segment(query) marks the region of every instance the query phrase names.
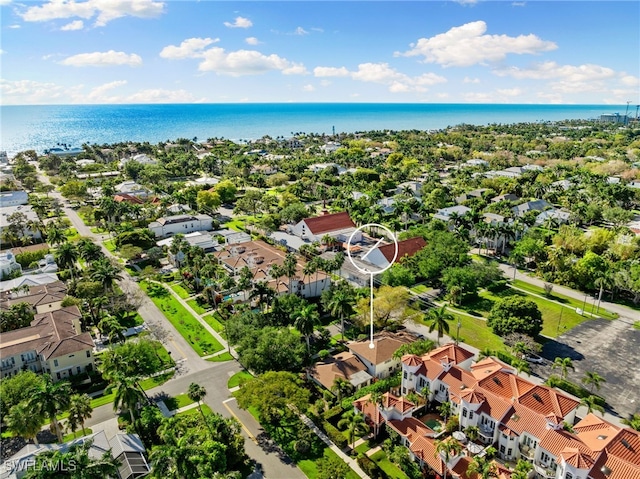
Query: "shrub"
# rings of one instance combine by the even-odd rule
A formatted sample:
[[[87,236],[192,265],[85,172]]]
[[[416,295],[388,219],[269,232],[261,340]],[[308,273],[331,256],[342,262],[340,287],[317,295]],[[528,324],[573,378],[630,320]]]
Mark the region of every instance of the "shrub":
[[[448,433],[452,433],[454,431],[458,430],[459,426],[459,420],[458,416],[451,416],[447,421],[445,428]]]
[[[593,395],[596,404],[602,407],[606,407],[606,401],[603,397],[593,394],[583,387],[553,374],[546,382],[549,386],[558,388],[579,398],[586,398]]]
[[[324,419],[328,421],[337,416],[341,416],[343,414],[344,410],[341,405],[338,405],[331,408],[324,412],[323,417],[324,415]]]
[[[385,475],[379,466],[372,460],[364,454],[360,454],[357,459],[357,463],[368,476],[372,479],[381,479],[385,477]]]
[[[534,337],[541,332],[543,324],[542,315],[536,303],[528,298],[514,296],[498,300],[494,305],[491,310],[487,320],[487,324],[496,335],[505,336],[512,333],[519,333]]]
[[[20,264],[24,268],[31,267],[32,263],[36,263],[36,267],[38,261],[44,258],[45,255],[49,253],[49,248],[44,248],[36,251],[26,251],[15,256],[16,262]]]
[[[322,424],[323,429],[332,442],[335,443],[338,448],[343,449],[349,444],[346,438],[337,428],[327,421],[324,421]]]

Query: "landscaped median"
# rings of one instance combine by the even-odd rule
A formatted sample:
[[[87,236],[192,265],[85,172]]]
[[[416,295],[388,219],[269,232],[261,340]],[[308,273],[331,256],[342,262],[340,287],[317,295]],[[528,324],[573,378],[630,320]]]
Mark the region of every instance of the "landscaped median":
[[[163,312],[165,316],[178,331],[189,343],[199,356],[207,356],[222,350],[223,346],[205,328],[169,291],[166,287],[160,284],[141,281],[140,286],[151,299],[158,308]]]

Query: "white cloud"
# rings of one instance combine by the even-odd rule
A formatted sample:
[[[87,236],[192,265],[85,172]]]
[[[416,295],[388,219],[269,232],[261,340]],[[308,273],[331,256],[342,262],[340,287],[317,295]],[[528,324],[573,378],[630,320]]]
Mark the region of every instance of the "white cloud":
[[[315,77],[345,77],[350,75],[349,70],[345,67],[338,67],[340,68],[332,67],[317,67],[313,70]]]
[[[203,56],[205,48],[211,44],[219,42],[219,38],[214,39],[208,38],[192,38],[185,40],[178,46],[171,45],[164,47],[160,54],[161,58],[174,59],[195,58]]]
[[[509,89],[499,89],[495,90],[501,95],[509,97],[520,96],[524,92],[519,88],[511,88]]]
[[[7,28],[14,29],[20,29],[21,27],[21,25],[15,24],[11,25]]]
[[[97,52],[80,54],[68,57],[60,63],[64,65],[80,67],[85,66],[119,66],[123,65],[128,66],[138,66],[142,65],[142,60],[140,56],[136,54],[127,54],[123,52],[118,52],[111,50],[107,52]]]
[[[151,0],[98,0],[76,1],[52,0],[42,5],[30,7],[20,14],[24,21],[37,22],[78,17],[87,20],[95,17],[95,26],[105,26],[109,21],[128,16],[140,18],[156,18],[164,12],[164,3]]]
[[[2,55],[6,53],[4,50],[0,49],[0,55]]]
[[[475,84],[480,83],[480,79],[478,78],[472,78],[464,76],[463,83],[473,83]]]
[[[640,86],[640,79],[639,77],[635,77],[631,75],[623,74],[623,75],[620,80],[621,83],[626,86],[632,87],[636,87]]]
[[[302,89],[306,92],[311,92],[315,91],[315,87],[313,85],[309,84],[305,85],[304,85]]]
[[[3,6],[11,4],[11,0],[0,0],[0,6]]]
[[[215,47],[205,51],[202,55],[204,59],[199,66],[199,71],[215,71],[216,73],[227,74],[234,76],[250,75],[261,74],[270,71],[280,71],[284,74],[306,74],[308,70],[301,64],[292,62],[275,54],[266,55],[254,50],[239,50],[230,52],[226,52],[223,48]]]
[[[255,37],[247,37],[245,40],[246,43],[254,46],[259,44],[261,42]]]
[[[127,81],[123,80],[115,81],[108,83],[102,85],[92,89],[90,93],[86,97],[90,99],[95,100],[105,99],[105,93],[109,91],[119,87],[127,84]]]
[[[439,64],[445,67],[455,66],[462,67],[487,62],[495,62],[503,59],[509,54],[535,54],[556,49],[557,45],[552,42],[543,40],[533,34],[510,37],[506,35],[486,35],[487,26],[484,21],[476,21],[452,28],[446,32],[430,38],[420,38],[416,44],[412,44],[412,49],[402,53],[396,51],[395,56],[423,56],[425,62]]]
[[[146,89],[126,97],[122,102],[127,104],[132,103],[201,103],[207,100],[204,98],[196,98],[189,92],[183,89],[177,90],[155,89]]]
[[[229,22],[224,22],[224,25],[229,28],[249,28],[254,25],[253,24],[249,19],[239,16],[237,17],[236,17],[233,23]]]
[[[585,64],[577,66],[571,65],[561,65],[552,61],[539,63],[529,68],[524,68],[512,67],[505,69],[496,70],[493,72],[499,76],[508,76],[517,79],[532,79],[537,80],[560,79],[568,81],[590,81],[611,78],[616,75],[614,70],[594,64]]]
[[[427,73],[415,77],[411,77],[392,68],[386,63],[363,63],[358,66],[358,70],[353,72],[344,67],[316,67],[313,74],[317,77],[351,77],[352,79],[364,82],[384,84],[388,86],[390,91],[395,93],[416,91],[421,92],[427,91],[426,87],[447,81],[444,77],[431,73]]]
[[[45,83],[28,80],[10,81],[4,79],[0,79],[0,89],[3,105],[34,104],[52,103],[64,96],[65,89],[53,83]]]
[[[82,20],[77,20],[72,22],[71,22],[61,27],[62,32],[63,31],[69,31],[80,30],[84,28],[84,24]]]
[[[305,29],[299,26],[299,28],[298,26],[294,32],[294,35],[306,35],[310,33],[305,30]]]

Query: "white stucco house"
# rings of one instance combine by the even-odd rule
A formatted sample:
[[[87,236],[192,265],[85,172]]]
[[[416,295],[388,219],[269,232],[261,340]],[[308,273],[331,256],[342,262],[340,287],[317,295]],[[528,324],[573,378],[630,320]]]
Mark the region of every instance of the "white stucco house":
[[[186,215],[184,214],[164,217],[150,223],[148,227],[153,232],[156,237],[163,237],[172,236],[179,233],[186,234],[198,231],[208,231],[212,229],[212,224],[213,218],[207,214]]]

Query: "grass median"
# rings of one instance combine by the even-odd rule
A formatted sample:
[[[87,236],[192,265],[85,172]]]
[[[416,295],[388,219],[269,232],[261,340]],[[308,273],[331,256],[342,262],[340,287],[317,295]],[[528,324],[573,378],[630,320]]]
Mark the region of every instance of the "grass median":
[[[163,312],[165,316],[177,330],[189,343],[199,356],[206,356],[221,351],[223,347],[204,327],[198,320],[183,307],[180,303],[163,285],[143,281],[139,284],[158,308]]]

